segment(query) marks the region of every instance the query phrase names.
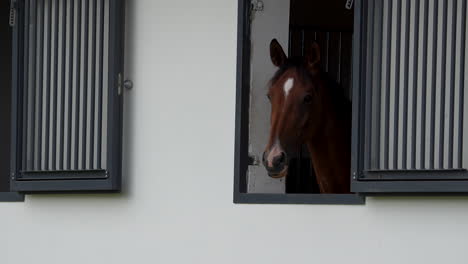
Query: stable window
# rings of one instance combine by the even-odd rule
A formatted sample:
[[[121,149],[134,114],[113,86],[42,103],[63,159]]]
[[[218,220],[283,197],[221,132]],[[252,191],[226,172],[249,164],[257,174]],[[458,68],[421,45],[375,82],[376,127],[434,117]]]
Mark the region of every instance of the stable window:
[[[307,203],[362,204],[364,199],[359,195],[350,192],[351,113],[350,102],[352,90],[352,53],[353,31],[353,10],[346,8],[344,1],[313,1],[301,0],[279,1],[262,0],[264,1],[239,1],[238,64],[236,139],[235,188],[234,194],[235,202],[244,203]],[[329,188],[322,178],[318,167],[328,161],[313,161],[314,157],[305,141],[296,144],[293,151],[283,151],[285,155],[271,158],[275,134],[273,120],[274,105],[286,90],[287,83],[283,73],[293,70],[299,75],[305,71],[305,67],[289,67],[297,56],[304,59],[310,57],[320,62],[316,66],[334,85],[325,84],[334,94],[339,102],[340,113],[335,117],[344,129],[336,143],[335,154],[341,155],[341,149],[346,154],[338,158],[344,162],[336,167],[340,167],[340,188]],[[298,93],[298,85],[310,78],[312,83],[321,79],[307,73],[302,77],[290,78],[290,98]],[[275,161],[282,160],[287,163],[278,170],[267,168],[268,159]],[[278,95],[271,94],[275,78],[284,80],[279,81]],[[277,145],[284,145],[283,141]]]
[[[2,66],[11,69],[12,77],[5,76],[5,79],[12,80],[11,98],[1,97],[11,108],[11,131],[8,143],[0,146],[3,155],[9,154],[6,160],[10,160],[8,177],[0,180],[9,182],[8,191],[25,193],[31,192],[82,191],[119,191],[121,184],[122,130],[123,27],[124,15],[124,1],[118,0],[12,0],[9,20],[13,32],[10,37],[3,30],[1,38],[12,42],[12,61],[1,60]],[[1,163],[0,169],[5,170],[6,164]],[[8,110],[2,108],[2,116]],[[10,152],[3,151],[10,146]],[[3,12],[9,8],[1,8]]]
[[[361,203],[363,195],[393,193],[468,193],[468,159],[466,134],[467,114],[465,90],[467,70],[466,45],[467,3],[462,0],[389,0],[361,0],[351,1],[308,1],[294,0],[281,2],[264,0],[244,1],[239,2],[238,61],[235,180],[234,201],[243,203]],[[317,157],[325,152],[311,152],[311,147],[302,145],[293,155],[281,145],[287,137],[272,140],[271,133],[282,133],[289,128],[276,129],[275,119],[283,120],[273,104],[283,104],[280,112],[288,111],[288,93],[305,94],[291,84],[297,82],[293,74],[289,85],[283,80],[284,95],[274,95],[271,108],[264,94],[271,95],[282,75],[291,70],[289,58],[300,55],[310,71],[300,81],[317,88],[320,78],[314,81],[315,63],[320,62],[320,70],[339,87],[338,91],[352,101],[352,118],[350,164],[348,173],[350,194],[324,194],[319,172],[331,164],[318,164]],[[269,176],[288,175],[279,180]],[[343,162],[334,162],[338,167]]]

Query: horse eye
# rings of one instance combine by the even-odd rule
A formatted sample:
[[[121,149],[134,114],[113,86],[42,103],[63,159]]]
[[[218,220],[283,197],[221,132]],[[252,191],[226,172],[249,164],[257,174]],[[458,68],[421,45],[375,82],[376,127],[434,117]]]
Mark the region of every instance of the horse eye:
[[[312,96],[310,95],[306,95],[303,99],[304,104],[310,104],[312,101]]]
[[[270,94],[265,95],[267,96],[268,100],[272,101],[271,100],[271,98]]]

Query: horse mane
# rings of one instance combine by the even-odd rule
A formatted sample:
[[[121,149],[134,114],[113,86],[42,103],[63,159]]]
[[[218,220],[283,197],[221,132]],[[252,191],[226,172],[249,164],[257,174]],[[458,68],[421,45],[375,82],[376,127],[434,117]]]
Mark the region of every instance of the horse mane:
[[[332,105],[336,112],[339,117],[348,116],[351,110],[351,102],[344,94],[342,87],[332,78],[325,71],[321,70],[318,78],[321,78],[325,83],[327,91],[325,91],[329,93]],[[279,80],[283,74],[289,70],[294,69],[297,73],[300,80],[304,82],[313,82],[314,78],[306,67],[304,57],[291,57],[278,69],[269,82],[272,84]]]

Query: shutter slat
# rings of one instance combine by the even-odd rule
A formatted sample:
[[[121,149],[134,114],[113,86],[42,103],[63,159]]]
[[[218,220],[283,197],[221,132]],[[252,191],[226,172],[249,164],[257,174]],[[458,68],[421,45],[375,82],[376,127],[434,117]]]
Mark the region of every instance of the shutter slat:
[[[372,83],[372,67],[369,65],[372,65],[373,51],[373,41],[374,35],[373,28],[374,22],[372,18],[375,11],[374,8],[373,1],[366,1],[364,5],[367,10],[367,14],[364,18],[364,23],[365,25],[364,32],[366,32],[367,39],[372,40],[368,42],[367,41],[365,49],[367,52],[366,57],[368,68],[367,66],[366,73],[367,77],[366,82],[366,87],[371,87]],[[367,130],[366,143],[366,150],[364,154],[364,163],[366,168],[370,168],[371,156],[371,146],[372,138],[371,127],[372,129],[371,120],[372,110],[370,107],[366,112],[366,126]],[[372,106],[372,89],[367,89],[365,97],[366,99],[366,105]]]
[[[451,71],[449,88],[450,92],[450,101],[449,105],[450,109],[449,114],[448,137],[448,167],[454,168],[457,166],[453,163],[454,141],[454,128],[455,106],[454,94],[455,92],[455,71],[456,73],[455,64],[455,57],[456,43],[457,21],[457,1],[453,0],[452,9],[452,19],[451,23],[452,27],[451,34],[451,53],[450,58],[452,58],[450,69]]]
[[[459,113],[458,124],[458,149],[457,147],[458,153],[458,168],[463,168],[463,147],[464,143],[463,138],[464,128],[463,130],[464,122],[464,99],[465,69],[465,56],[466,34],[466,28],[467,24],[465,19],[466,15],[467,6],[466,1],[461,0],[461,14],[462,24],[460,32],[461,41],[460,50],[460,69],[459,94],[458,98],[459,102],[458,104],[459,110],[458,108]]]
[[[444,151],[445,129],[445,115],[446,93],[447,87],[445,87],[446,80],[447,76],[446,71],[448,65],[447,64],[447,20],[448,6],[447,1],[441,1],[443,6],[442,27],[442,45],[441,49],[442,53],[440,73],[440,85],[439,90],[440,94],[439,121],[439,147],[438,163],[433,166],[437,168],[442,169],[444,168]]]
[[[100,10],[99,17],[100,21],[99,23],[100,27],[99,32],[99,58],[98,67],[99,71],[98,78],[99,80],[97,88],[98,92],[97,101],[98,107],[97,130],[97,134],[96,143],[97,147],[96,168],[102,168],[102,160],[101,162],[102,154],[102,140],[101,142],[102,135],[102,131],[103,117],[102,113],[103,105],[103,97],[104,77],[103,73],[104,67],[104,19],[105,11],[104,0],[100,0]]]
[[[66,156],[66,163],[65,168],[71,169],[73,164],[72,159],[72,153],[73,133],[72,135],[73,120],[74,102],[73,98],[75,95],[76,87],[73,86],[73,79],[76,67],[75,66],[74,48],[75,46],[75,0],[70,0],[70,9],[69,32],[69,39],[68,62],[68,94],[68,98],[67,127],[67,139],[66,143],[67,147]]]
[[[45,79],[46,79],[45,88],[45,95],[44,102],[46,109],[44,115],[45,122],[44,127],[44,169],[49,169],[49,147],[50,139],[49,135],[50,131],[50,126],[51,100],[51,96],[52,74],[52,38],[52,13],[53,7],[52,0],[47,0],[47,23],[46,21],[47,28],[47,44],[46,51],[47,57]]]
[[[23,131],[27,131],[28,127],[29,105],[29,82],[28,84],[29,78],[29,40],[30,32],[29,34],[30,14],[30,0],[25,0],[25,6],[26,12],[25,12],[24,35],[24,60],[23,64],[24,66],[23,70],[24,74],[23,78],[24,82],[23,96],[23,102],[25,102],[23,109],[23,121],[22,123]],[[21,168],[28,168],[27,158],[28,160],[28,136],[26,132],[23,132],[22,141],[23,142],[22,147],[22,157]]]
[[[91,79],[90,86],[91,90],[90,95],[90,130],[89,135],[90,133],[89,140],[90,140],[89,147],[89,167],[94,168],[95,164],[94,159],[95,155],[95,148],[94,144],[96,136],[95,131],[95,115],[96,117],[95,108],[96,80],[96,63],[97,59],[96,54],[96,46],[98,45],[96,36],[97,34],[96,30],[97,24],[96,26],[97,16],[97,0],[93,0],[92,3],[92,13],[91,17],[92,19],[91,27],[92,25],[91,41],[92,45],[91,50]]]
[[[389,153],[390,143],[390,83],[391,77],[389,69],[391,65],[392,47],[392,32],[393,24],[392,26],[393,8],[393,0],[389,0],[387,7],[388,12],[387,15],[387,40],[386,59],[387,59],[385,76],[386,74],[385,89],[385,108],[384,112],[385,116],[384,121],[385,119],[384,132],[384,145],[383,156],[384,164],[383,169],[388,170],[390,167],[390,161],[389,163],[390,157]]]
[[[53,5],[54,11],[54,17],[53,24],[54,22],[53,35],[54,40],[53,53],[53,61],[54,61],[52,69],[53,76],[53,80],[52,89],[53,93],[51,96],[52,111],[51,126],[51,134],[48,135],[51,136],[50,158],[50,165],[49,170],[56,170],[56,159],[57,137],[57,123],[58,109],[59,73],[59,35],[60,31],[59,12],[59,6],[60,0],[56,0]]]
[[[426,168],[426,157],[428,156],[426,150],[426,146],[427,134],[426,129],[427,115],[428,111],[426,111],[427,104],[427,100],[428,88],[427,83],[428,77],[426,73],[428,72],[428,51],[429,53],[428,45],[429,35],[428,31],[429,15],[429,4],[427,0],[426,1],[422,0],[422,4],[424,5],[423,18],[424,16],[423,25],[423,43],[421,71],[421,103],[420,114],[421,118],[420,127],[421,132],[420,151],[420,168]]]
[[[43,72],[44,66],[44,55],[45,51],[44,46],[44,37],[45,15],[45,0],[41,0],[38,8],[38,12],[40,12],[40,16],[38,18],[38,26],[39,28],[38,33],[39,37],[38,50],[39,56],[37,65],[38,73],[38,96],[37,94],[38,102],[38,107],[36,111],[36,115],[35,120],[37,120],[37,126],[38,134],[37,139],[38,145],[36,163],[36,168],[40,170],[43,164],[42,162],[43,138],[43,121],[42,123],[43,115],[43,92],[44,86],[43,82],[44,76]]]
[[[414,74],[412,84],[413,88],[412,101],[412,118],[411,144],[411,148],[410,169],[416,169],[417,152],[416,148],[417,136],[417,121],[418,115],[417,111],[418,101],[418,83],[419,59],[419,44],[420,38],[419,34],[420,20],[420,0],[416,0],[414,7],[414,27],[413,48],[413,52],[414,56],[413,61],[413,67],[412,69]]]
[[[409,61],[410,53],[409,55],[410,41],[410,12],[411,10],[410,1],[404,1],[406,4],[405,8],[404,23],[405,27],[404,32],[404,56],[403,54],[404,62],[404,67],[402,67],[403,73],[403,87],[402,110],[402,132],[401,139],[402,137],[401,150],[402,154],[401,161],[401,168],[406,169],[408,168],[408,162],[407,160],[408,156],[408,152],[407,148],[408,144],[408,124],[409,120],[408,116],[409,100]]]
[[[57,170],[64,170],[64,158],[65,148],[64,143],[65,121],[65,116],[66,112],[65,103],[65,92],[70,89],[66,89],[66,61],[68,52],[67,51],[67,14],[67,1],[61,1],[61,37],[61,68],[60,72],[61,80],[60,104],[59,113],[60,117],[58,149],[56,150],[58,155],[58,163]]]
[[[81,85],[81,61],[82,27],[82,0],[78,0],[77,9],[77,41],[76,39],[77,46],[76,50],[77,54],[76,56],[77,62],[77,66],[75,72],[75,79],[76,83],[75,90],[75,115],[74,124],[75,128],[74,139],[74,165],[73,169],[77,170],[79,167],[79,121],[80,107]]]
[[[27,77],[31,79],[30,80],[28,89],[31,91],[30,96],[30,100],[29,125],[28,131],[29,135],[30,157],[28,161],[30,170],[35,170],[36,158],[36,141],[35,139],[36,135],[35,118],[37,97],[36,96],[36,74],[37,70],[36,66],[37,56],[36,58],[37,50],[37,15],[38,11],[36,1],[32,1],[32,10],[31,19],[32,35],[30,43],[31,57],[30,72],[30,76]]]

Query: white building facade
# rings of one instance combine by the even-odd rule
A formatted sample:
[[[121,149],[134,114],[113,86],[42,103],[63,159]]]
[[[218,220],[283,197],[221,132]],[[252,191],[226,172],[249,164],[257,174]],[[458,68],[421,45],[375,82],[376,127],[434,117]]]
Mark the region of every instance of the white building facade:
[[[262,205],[233,203],[233,188],[236,90],[237,1],[231,0],[170,1],[152,0],[129,1],[126,10],[126,35],[125,62],[126,78],[133,80],[135,88],[125,92],[124,117],[123,189],[121,194],[43,194],[27,195],[24,202],[0,204],[0,262],[6,264],[29,263],[262,263],[466,263],[468,256],[466,245],[468,241],[468,197],[368,197],[365,205]]]

